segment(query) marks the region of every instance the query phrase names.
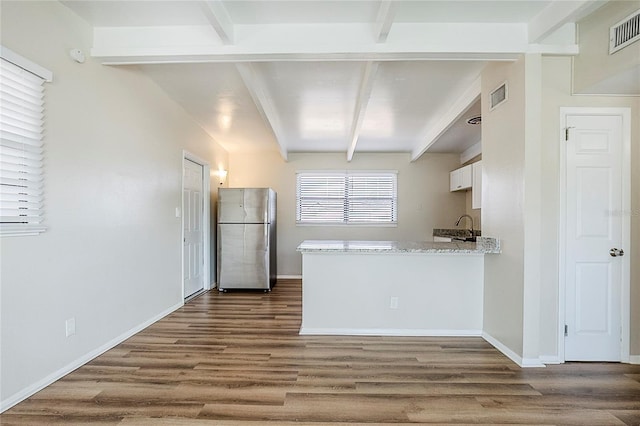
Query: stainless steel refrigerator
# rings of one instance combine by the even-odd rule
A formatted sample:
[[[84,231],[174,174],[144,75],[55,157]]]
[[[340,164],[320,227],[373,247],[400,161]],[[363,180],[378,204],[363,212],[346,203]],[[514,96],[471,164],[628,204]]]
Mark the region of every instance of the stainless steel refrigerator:
[[[259,289],[270,292],[276,281],[276,192],[270,188],[219,188],[218,195],[217,261],[218,290],[223,291],[230,289]]]

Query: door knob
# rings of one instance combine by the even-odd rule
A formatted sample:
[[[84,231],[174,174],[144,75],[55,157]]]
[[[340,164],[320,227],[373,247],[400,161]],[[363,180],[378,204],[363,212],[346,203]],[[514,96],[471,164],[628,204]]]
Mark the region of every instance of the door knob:
[[[610,256],[614,257],[618,257],[618,256],[622,257],[624,255],[624,251],[623,249],[611,248],[609,252]]]

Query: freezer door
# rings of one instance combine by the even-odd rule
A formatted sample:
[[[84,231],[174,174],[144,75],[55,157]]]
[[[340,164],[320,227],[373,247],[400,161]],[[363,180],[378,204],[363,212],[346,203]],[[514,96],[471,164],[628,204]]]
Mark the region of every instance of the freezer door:
[[[269,224],[218,224],[218,263],[218,281],[219,289],[270,289]]]
[[[218,223],[262,223],[270,221],[270,190],[267,188],[220,188],[218,199]]]

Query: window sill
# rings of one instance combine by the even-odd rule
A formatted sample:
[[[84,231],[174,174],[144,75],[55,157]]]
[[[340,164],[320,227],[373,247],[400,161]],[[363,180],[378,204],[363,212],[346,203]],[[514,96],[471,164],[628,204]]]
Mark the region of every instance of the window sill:
[[[32,236],[38,235],[46,231],[46,227],[39,225],[8,224],[0,224],[0,237]]]

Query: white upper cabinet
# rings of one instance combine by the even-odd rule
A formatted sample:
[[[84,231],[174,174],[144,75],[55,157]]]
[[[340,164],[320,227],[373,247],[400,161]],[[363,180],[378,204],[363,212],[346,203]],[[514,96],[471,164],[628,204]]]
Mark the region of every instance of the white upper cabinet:
[[[464,190],[468,189],[472,187],[472,165],[468,165],[450,172],[450,191],[455,191]]]
[[[472,209],[480,209],[482,204],[482,161],[479,161],[472,164]]]

